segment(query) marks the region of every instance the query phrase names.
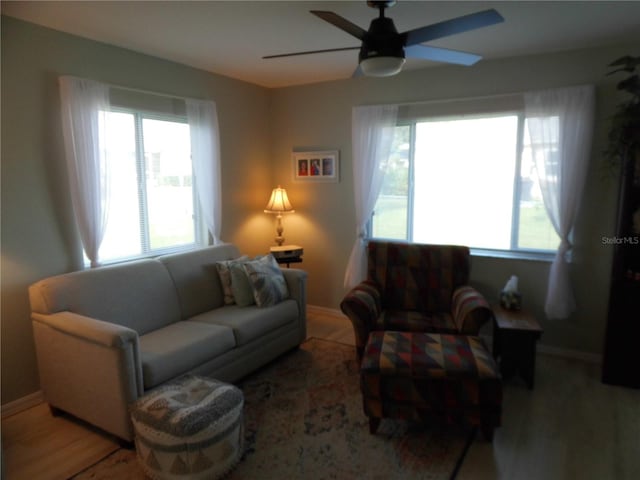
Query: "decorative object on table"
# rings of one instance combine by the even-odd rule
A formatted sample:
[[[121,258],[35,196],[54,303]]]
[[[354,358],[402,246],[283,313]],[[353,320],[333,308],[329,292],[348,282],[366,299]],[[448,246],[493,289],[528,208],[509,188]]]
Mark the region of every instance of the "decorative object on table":
[[[282,213],[291,213],[295,212],[288,198],[286,190],[279,185],[272,192],[268,203],[264,210],[265,213],[277,214],[277,235],[274,240],[279,247],[283,244],[285,239],[282,235],[283,231],[282,220]]]
[[[135,433],[135,443],[138,460],[145,473],[154,479],[171,480],[215,480],[225,475],[238,463],[244,452],[244,425],[243,415],[244,397],[242,391],[235,386],[209,378],[192,375],[185,375],[175,381],[153,390],[136,401],[130,410]]]
[[[512,275],[505,285],[503,289],[500,293],[500,305],[504,308],[508,310],[520,310],[522,307],[522,296],[518,289],[518,276]]]
[[[295,152],[292,154],[293,164],[293,181],[333,182],[339,182],[339,154],[337,150],[319,151]]]

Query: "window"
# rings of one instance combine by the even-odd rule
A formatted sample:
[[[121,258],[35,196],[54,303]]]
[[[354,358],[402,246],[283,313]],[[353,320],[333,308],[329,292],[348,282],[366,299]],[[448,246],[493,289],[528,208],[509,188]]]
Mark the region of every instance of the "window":
[[[192,170],[189,126],[184,118],[170,115],[148,114],[132,110],[117,109],[107,113],[106,118],[107,141],[105,147],[110,168],[111,182],[111,192],[106,232],[100,248],[100,259],[107,262],[122,259],[164,253],[193,247],[200,243],[202,227],[197,213]]]
[[[449,244],[462,244],[477,249],[511,251],[553,251],[557,249],[559,239],[548,218],[538,184],[537,172],[531,155],[531,147],[523,113],[520,110],[433,116],[401,120],[395,131],[395,136],[389,160],[383,167],[387,172],[371,223],[371,236],[375,238],[405,240],[420,243]]]

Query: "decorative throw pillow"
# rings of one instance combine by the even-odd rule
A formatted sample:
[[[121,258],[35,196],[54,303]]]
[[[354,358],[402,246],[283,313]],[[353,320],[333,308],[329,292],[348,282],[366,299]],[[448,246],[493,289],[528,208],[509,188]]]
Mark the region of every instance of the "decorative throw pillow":
[[[227,306],[235,303],[233,292],[231,287],[232,283],[230,268],[231,264],[244,262],[249,260],[248,256],[244,255],[235,259],[216,262],[216,268],[218,272],[223,289],[224,297],[224,302]]]
[[[244,263],[243,267],[248,276],[253,292],[255,303],[260,307],[272,306],[289,297],[289,294],[285,280],[281,270],[277,262],[273,256],[269,254],[258,260]]]
[[[238,262],[230,264],[231,286],[231,290],[232,290],[235,302],[239,306],[248,306],[255,303],[253,290],[246,272],[243,267],[248,261]],[[263,257],[256,257],[255,261]]]

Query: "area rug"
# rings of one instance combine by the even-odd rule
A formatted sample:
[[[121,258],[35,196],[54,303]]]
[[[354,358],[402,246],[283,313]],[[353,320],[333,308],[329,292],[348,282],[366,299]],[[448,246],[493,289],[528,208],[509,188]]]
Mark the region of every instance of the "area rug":
[[[354,347],[326,340],[310,339],[291,352],[243,380],[239,385],[245,396],[245,424],[246,450],[240,463],[226,478],[232,480],[282,479],[337,480],[361,479],[376,480],[403,479],[444,480],[453,479],[476,432],[453,426],[410,425],[401,421],[383,420],[376,435],[369,434],[367,417],[363,414],[358,371]],[[121,449],[74,478],[78,480],[135,479],[145,478],[135,459],[135,452]]]

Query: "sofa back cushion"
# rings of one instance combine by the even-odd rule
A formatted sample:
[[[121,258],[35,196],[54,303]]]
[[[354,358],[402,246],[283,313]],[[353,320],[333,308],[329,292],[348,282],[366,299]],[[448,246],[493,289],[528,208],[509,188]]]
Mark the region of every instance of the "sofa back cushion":
[[[368,279],[380,286],[382,291],[382,308],[388,309],[413,310],[429,313],[438,312],[450,312],[452,294],[457,287],[468,283],[470,268],[469,248],[464,246],[450,246],[371,241],[368,245]]]
[[[187,252],[161,256],[158,260],[163,263],[172,278],[178,296],[182,319],[186,319],[204,312],[224,305],[224,293],[215,262],[233,259],[240,256],[239,250],[232,244],[217,245]]]
[[[177,295],[171,278],[162,264],[155,260],[143,260],[116,265],[97,268],[64,274],[44,279],[32,285],[29,289],[30,302],[32,311],[45,314],[68,311],[132,328],[141,335],[179,320],[180,314]]]

